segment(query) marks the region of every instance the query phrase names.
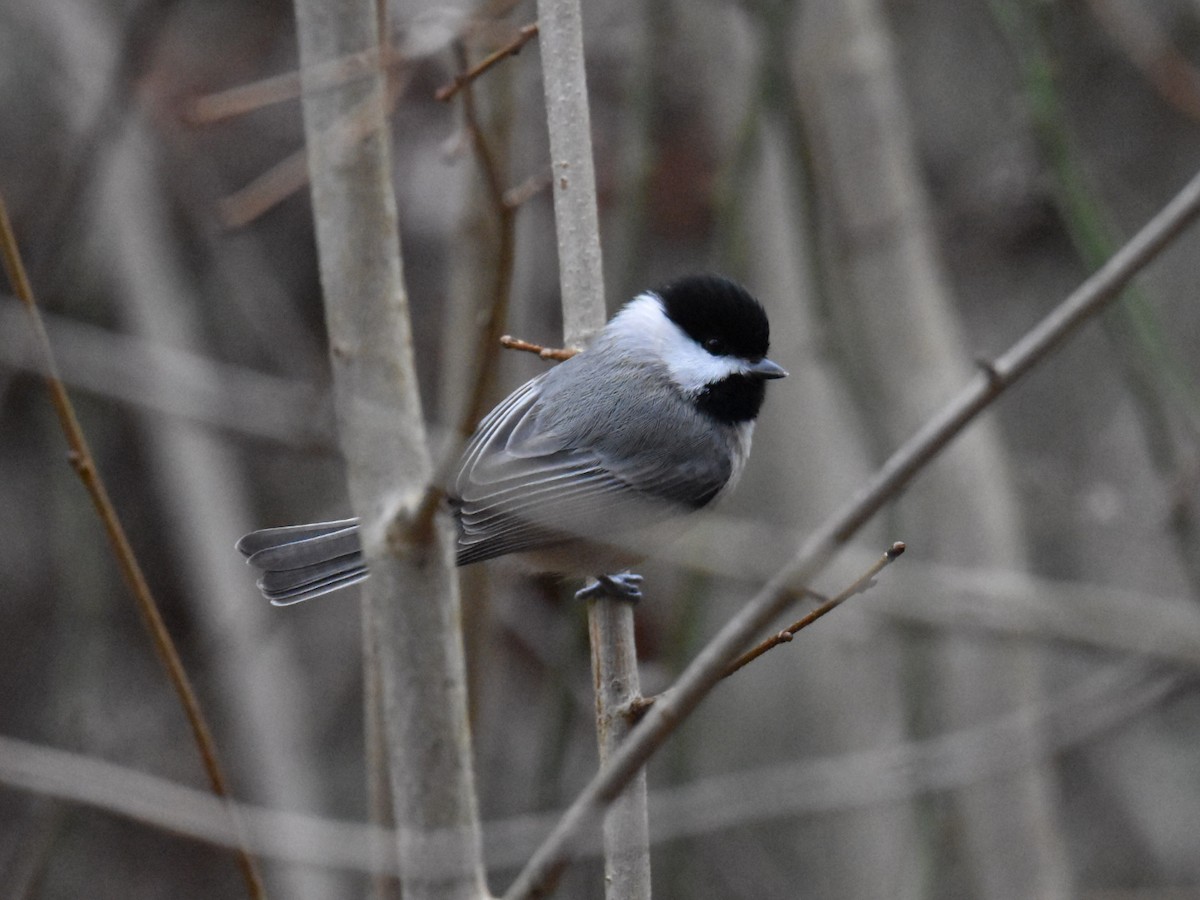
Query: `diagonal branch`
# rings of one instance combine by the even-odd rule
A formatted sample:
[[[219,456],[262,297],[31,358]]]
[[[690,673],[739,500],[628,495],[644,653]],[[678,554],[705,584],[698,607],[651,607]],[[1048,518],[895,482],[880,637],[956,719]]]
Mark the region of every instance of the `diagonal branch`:
[[[780,644],[790,642],[799,631],[808,627],[850,598],[869,589],[873,584],[873,578],[907,549],[903,542],[896,542],[859,578],[848,587],[835,596],[826,600],[814,609],[787,627],[759,643],[729,665],[723,676],[728,677]]]
[[[70,461],[84,485],[100,518],[121,571],[134,597],[153,644],[182,706],[213,792],[223,798],[230,798],[230,791],[219,761],[214,739],[189,678],[97,467],[65,386],[58,374],[58,367],[18,247],[6,204],[0,196],[0,242],[5,270],[15,293],[27,308],[39,348],[45,360],[47,383],[54,407],[70,449]],[[257,865],[242,843],[237,850],[238,863],[250,897],[266,897]],[[235,818],[235,831],[241,830]]]
[[[505,58],[518,54],[523,46],[538,34],[538,24],[534,22],[521,28],[515,38],[504,46],[491,53],[479,62],[455,76],[451,82],[438,89],[434,96],[438,101],[447,102],[472,82]]]
[[[793,557],[695,658],[661,702],[657,702],[601,772],[597,774],[576,799],[504,896],[508,900],[545,895],[569,861],[571,849],[583,827],[594,820],[721,678],[730,660],[779,614],[849,538],[913,480],[929,462],[1015,382],[1052,353],[1088,321],[1116,299],[1130,280],[1180,235],[1200,214],[1200,178],[1198,174],[1132,239],[1062,303],[993,363],[985,366],[937,415],[896,451],[854,497],[812,534]]]

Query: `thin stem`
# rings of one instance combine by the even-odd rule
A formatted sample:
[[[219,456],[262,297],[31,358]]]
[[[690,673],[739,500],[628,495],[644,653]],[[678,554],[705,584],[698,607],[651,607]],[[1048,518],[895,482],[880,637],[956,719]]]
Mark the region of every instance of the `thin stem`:
[[[166,626],[101,476],[65,386],[58,373],[58,366],[27,275],[4,199],[0,195],[0,247],[3,253],[4,267],[14,291],[29,313],[36,341],[45,360],[46,380],[53,405],[69,447],[69,461],[84,485],[100,518],[123,576],[132,593],[156,651],[166,670],[167,676],[181,703],[213,792],[224,799],[231,796],[212,734],[173,640]],[[236,858],[249,894],[256,899],[266,897],[265,890],[255,862],[240,840]],[[241,836],[241,825],[231,807],[230,814],[235,832]]]
[[[502,335],[499,339],[499,345],[506,349],[528,352],[538,355],[541,359],[563,361],[575,355],[578,351],[572,348],[552,348],[533,343],[507,335]]]
[[[521,48],[538,34],[538,26],[536,22],[521,28],[515,38],[507,44],[487,56],[478,63],[459,74],[448,84],[441,87],[435,93],[435,99],[446,103],[462,90],[501,61],[520,52]]]
[[[209,125],[300,97],[302,93],[301,74],[297,71],[291,71],[197,98],[185,112],[186,120],[195,125]],[[411,62],[411,58],[402,53],[401,44],[386,44],[378,51],[374,48],[345,55],[317,67],[307,86],[308,90],[335,88],[353,80],[372,78],[380,65],[388,68]]]
[[[221,221],[227,227],[241,227],[247,225],[305,186],[309,180],[307,149],[301,149],[283,159],[240,189],[221,199],[218,204]],[[332,127],[338,128],[347,148],[369,136],[370,125],[369,118],[370,110],[364,107],[348,110],[343,120]],[[411,76],[411,70],[403,70],[387,81],[386,108],[388,116],[394,110],[400,96],[407,87]]]
[[[546,895],[564,869],[582,829],[594,820],[681,722],[687,718],[721,678],[733,656],[790,603],[800,586],[807,584],[841,546],[893,498],[897,496],[932,459],[1017,380],[1050,355],[1087,321],[1115,300],[1128,282],[1200,216],[1200,178],[1198,174],[1123,248],[993,364],[989,365],[890,457],[853,498],[818,529],[792,558],[695,658],[663,701],[655,704],[609,762],[582,791],[506,893],[506,900]]]
[[[834,597],[826,600],[810,612],[784,629],[767,638],[730,664],[723,677],[727,678],[775,647],[791,641],[796,633],[811,625],[850,598],[864,592],[872,586],[874,577],[904,552],[907,546],[902,542],[896,542],[861,576],[845,589]]]
[[[489,390],[492,386],[499,357],[501,334],[507,319],[515,261],[516,231],[516,209],[506,201],[503,176],[495,153],[480,124],[470,73],[476,70],[468,67],[465,49],[460,42],[458,49],[460,67],[465,71],[455,82],[461,88],[464,125],[485,183],[490,203],[497,221],[497,243],[495,267],[487,319],[480,333],[477,357],[479,363],[470,398],[458,430],[464,437],[469,435],[485,412]],[[532,34],[537,34],[535,24]]]
[[[489,391],[494,382],[503,338],[500,334],[506,322],[510,302],[515,261],[517,207],[508,202],[499,161],[480,123],[471,80],[466,78],[461,85],[464,127],[485,183],[490,204],[497,221],[497,246],[487,317],[480,331],[475,358],[478,364],[470,389],[470,394],[455,433],[444,450],[435,475],[427,487],[410,526],[415,535],[426,533],[431,526],[444,496],[443,488],[459,458],[463,444],[485,413]],[[464,73],[469,72],[465,46],[460,42],[455,46],[459,64]]]
[[[542,31],[540,44],[554,189],[554,206],[563,313],[564,344],[583,347],[605,322],[604,286],[590,120],[584,63],[580,0],[538,0],[538,13]],[[628,720],[621,713],[639,693],[632,606],[625,601],[604,597],[589,605],[589,628],[596,681],[596,721],[602,773],[627,743]],[[646,786],[645,776],[635,768],[612,795],[616,802],[604,817],[605,895],[610,900],[649,900],[651,887]]]

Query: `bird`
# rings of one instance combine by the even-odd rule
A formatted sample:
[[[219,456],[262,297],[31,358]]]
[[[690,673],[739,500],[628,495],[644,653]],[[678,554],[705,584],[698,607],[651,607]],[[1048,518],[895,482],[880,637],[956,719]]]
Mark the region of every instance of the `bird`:
[[[446,494],[457,527],[456,560],[459,567],[512,554],[532,570],[593,579],[578,595],[584,599],[605,594],[636,602],[641,598],[641,577],[627,570],[646,556],[645,548],[677,536],[698,513],[734,488],[744,469],[767,381],[785,377],[788,372],[767,357],[770,325],[764,308],[746,288],[722,275],[688,275],[635,296],[614,315],[590,346],[517,388],[483,418],[467,443]],[[257,586],[273,605],[283,606],[311,599],[362,581],[368,576],[355,518],[262,529],[243,536],[235,545],[251,566],[263,572]]]

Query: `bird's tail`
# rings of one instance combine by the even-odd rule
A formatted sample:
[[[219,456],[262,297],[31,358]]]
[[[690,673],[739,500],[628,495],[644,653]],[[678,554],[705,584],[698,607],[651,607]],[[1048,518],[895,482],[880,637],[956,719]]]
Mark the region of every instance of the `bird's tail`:
[[[314,598],[361,581],[369,575],[361,553],[357,518],[337,521],[263,529],[244,535],[235,546],[246,558],[248,563],[263,573],[257,584],[264,595],[273,605],[284,606]]]

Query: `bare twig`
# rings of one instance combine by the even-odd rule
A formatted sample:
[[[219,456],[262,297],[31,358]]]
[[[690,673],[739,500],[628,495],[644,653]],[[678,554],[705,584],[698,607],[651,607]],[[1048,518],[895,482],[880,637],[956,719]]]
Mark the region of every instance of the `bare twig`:
[[[292,71],[196,98],[184,111],[184,119],[194,125],[207,125],[299,97],[303,89],[316,90],[338,87],[352,80],[372,77],[379,66],[386,70],[410,63],[432,51],[428,45],[416,47],[407,37],[367,50],[346,54],[322,64],[306,76],[304,89],[299,72]],[[522,45],[536,35],[537,25],[533,24],[522,29],[516,41],[501,55],[516,54]],[[384,4],[378,4],[377,14],[381,34],[386,34],[387,18]],[[469,76],[474,79],[482,70]],[[484,69],[495,63],[493,59]],[[531,28],[533,33],[524,35]]]
[[[907,485],[943,449],[1010,386],[1056,350],[1086,322],[1116,299],[1128,282],[1200,216],[1200,178],[1198,174],[1116,254],[1052,312],[993,363],[994,378],[980,372],[949,403],[896,452],[844,507],[829,518],[798,550],[795,556],[713,639],[690,664],[662,702],[656,703],[609,761],[578,796],[505,895],[508,900],[543,895],[566,866],[572,845],[582,829],[605,808],[658,748],[720,680],[731,658],[790,603],[798,586],[806,585],[842,545]]]
[[[315,385],[259,372],[51,313],[42,310],[40,314],[55,350],[59,376],[69,388],[139,409],[248,437],[281,442],[292,447],[301,446],[321,452],[336,452],[333,439],[333,415],[328,399]],[[47,375],[46,361],[36,341],[25,333],[26,313],[19,301],[0,295],[0,366]],[[161,392],[146,390],[151,379],[157,379]]]
[[[821,601],[816,608],[787,627],[771,635],[749,650],[728,666],[722,677],[727,678],[775,647],[792,641],[796,633],[808,627],[853,596],[868,591],[874,584],[874,578],[888,565],[906,551],[906,545],[902,542],[896,542],[857,579],[837,595],[829,599],[808,590],[800,592]],[[636,697],[627,704],[627,714],[631,719],[640,720],[662,695]]]
[[[524,45],[538,34],[538,26],[536,22],[522,27],[515,38],[507,44],[487,56],[478,63],[459,74],[449,83],[437,89],[434,95],[437,100],[447,102],[461,90],[505,58],[518,54]]]
[[[15,293],[28,310],[32,327],[46,364],[46,380],[54,408],[70,449],[69,459],[84,485],[100,518],[123,576],[132,593],[156,651],[166,670],[169,680],[181,703],[213,792],[223,798],[230,798],[230,793],[211,732],[172,638],[166,626],[93,457],[69,396],[59,375],[53,352],[21,256],[5,202],[0,195],[0,241],[6,273]],[[238,863],[250,897],[265,898],[265,891],[255,861],[241,844],[237,850]]]
[[[873,584],[873,578],[905,551],[906,545],[902,542],[896,542],[858,579],[844,590],[832,598],[825,600],[809,613],[787,627],[764,640],[730,664],[723,677],[729,677],[748,664],[780,644],[790,642],[796,633],[812,624],[850,598],[869,589]]]
[[[1189,683],[1189,677],[1137,662],[1116,665],[1084,678],[1046,700],[966,728],[896,745],[744,770],[658,790],[651,796],[657,813],[652,834],[656,843],[792,816],[850,809],[974,784],[1080,746],[1137,718]],[[97,758],[0,735],[0,785],[87,807],[218,846],[233,846],[225,808],[209,794]],[[396,841],[392,829],[239,803],[255,851],[264,857],[316,866],[390,874],[396,872],[395,860],[374,852],[380,842]],[[485,827],[490,860],[497,869],[515,866],[527,858],[536,836],[554,824],[551,814],[534,814],[491,822]],[[1034,745],[1023,738],[1032,720],[1050,738]],[[597,856],[596,841],[579,846],[580,855]]]
[[[535,175],[531,176],[521,183],[505,192],[504,201],[507,205],[515,209],[521,206],[533,197],[550,186],[552,178],[548,175]]]
[[[185,120],[196,125],[205,125],[248,113],[270,105],[294,99],[302,95],[300,72],[292,71],[199,97],[185,111]],[[322,65],[309,76],[309,89],[321,89],[338,86],[350,80],[372,76],[381,60],[380,54],[373,49],[345,55]],[[398,56],[389,56],[387,62],[394,64],[403,58]]]
[[[499,344],[506,349],[516,350],[533,353],[543,359],[561,361],[568,359],[575,355],[578,351],[572,348],[550,348],[506,335],[499,337]]]
[[[583,347],[603,326],[606,319],[590,118],[583,58],[581,16],[577,0],[538,0],[538,14],[542,37],[540,45],[550,145],[556,230],[564,319],[564,344],[569,347]]]
[[[605,325],[604,288],[589,110],[584,63],[580,0],[538,0],[538,16],[542,31],[541,52],[554,189],[554,206],[563,314],[564,343],[569,347],[581,347]],[[602,597],[588,607],[594,678],[596,682],[596,720],[602,773],[625,744],[632,722],[623,712],[628,703],[640,695],[632,604],[612,597]],[[644,769],[635,769],[615,792],[603,820],[605,859],[605,896],[611,900],[649,900],[651,887],[646,778]]]
[[[461,82],[464,125],[487,189],[488,198],[497,221],[497,243],[492,288],[486,320],[479,336],[479,346],[476,355],[478,366],[470,397],[460,424],[460,432],[464,437],[470,434],[484,413],[499,358],[500,333],[506,324],[515,261],[516,209],[506,202],[503,175],[492,147],[480,124],[473,91],[465,47],[460,43],[457,48],[460,66],[464,71]]]
[[[288,197],[300,190],[308,183],[308,171],[305,151],[301,149],[289,154],[239,189],[220,198],[216,204],[220,221],[226,228],[239,228],[247,225],[261,216]]]
[[[444,449],[435,475],[427,487],[411,526],[415,533],[422,533],[429,528],[440,507],[444,492],[443,487],[457,462],[463,444],[485,413],[489,390],[493,385],[503,337],[498,334],[506,323],[511,294],[516,242],[516,207],[507,202],[500,163],[479,120],[471,79],[465,79],[461,85],[464,128],[486,186],[489,203],[496,218],[497,240],[490,294],[487,304],[487,314],[479,334],[478,347],[473,357],[477,362],[468,400],[459,421],[457,431]],[[465,72],[469,71],[465,45],[460,41],[456,46],[460,67]]]
[[[306,150],[301,149],[283,159],[241,189],[222,198],[218,204],[221,221],[228,227],[242,227],[253,221],[305,186],[310,178]],[[347,111],[344,118],[330,127],[336,129],[340,139],[347,148],[364,139],[369,132],[369,110],[359,108]],[[401,73],[387,82],[386,104],[387,114],[391,113],[408,83],[408,73]]]

